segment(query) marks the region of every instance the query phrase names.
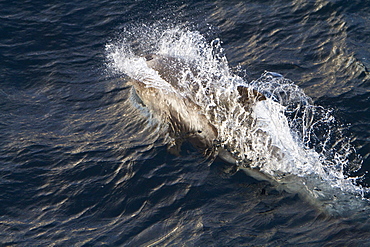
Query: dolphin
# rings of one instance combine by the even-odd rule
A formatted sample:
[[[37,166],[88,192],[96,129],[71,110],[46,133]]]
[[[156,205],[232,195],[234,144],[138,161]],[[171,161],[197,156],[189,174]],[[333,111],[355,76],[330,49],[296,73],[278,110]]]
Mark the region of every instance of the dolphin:
[[[178,74],[186,67],[196,76],[198,71],[188,63],[179,58],[153,54],[145,55],[145,61],[147,66],[158,74],[159,78],[145,77],[140,80],[135,79],[128,82],[135,90],[136,94],[144,106],[148,108],[161,122],[168,125],[169,133],[173,140],[168,145],[168,150],[170,153],[178,156],[180,152],[182,143],[185,141],[189,142],[192,146],[201,152],[204,156],[208,157],[218,158],[234,167],[233,171],[240,169],[249,176],[259,181],[266,181],[278,188],[282,186],[270,176],[259,171],[259,168],[252,168],[247,165],[238,166],[238,161],[228,149],[217,145],[219,134],[217,129],[202,112],[201,107],[188,97],[178,93],[181,88],[178,81]],[[250,110],[251,105],[257,102],[266,100],[266,97],[261,93],[255,90],[242,85],[236,86],[239,94],[238,102]],[[162,83],[170,84],[171,88],[164,89],[150,86],[152,80],[163,80]],[[193,89],[198,91],[198,88]]]
[[[291,174],[283,174],[279,177],[264,173],[259,168],[255,168],[249,165],[254,161],[244,161],[244,165],[240,166],[240,162],[227,147],[221,147],[217,144],[220,138],[217,127],[208,119],[200,105],[195,102],[187,93],[184,93],[184,86],[180,82],[180,76],[183,75],[184,68],[195,76],[186,78],[190,88],[196,93],[202,86],[197,83],[193,83],[200,71],[192,65],[191,61],[188,62],[180,58],[161,55],[151,54],[144,57],[146,68],[152,72],[145,76],[132,77],[128,84],[134,87],[134,92],[143,105],[162,123],[168,125],[169,133],[172,139],[168,146],[168,151],[173,154],[179,155],[182,143],[187,141],[207,157],[218,158],[235,167],[234,171],[240,170],[244,171],[247,175],[259,181],[266,181],[273,185],[277,190],[299,195],[303,200],[307,201],[322,213],[332,215],[337,213],[335,207],[330,198],[321,197],[322,193],[320,186],[313,190],[308,188],[307,184],[310,180]],[[244,85],[238,85],[236,90],[239,95],[237,101],[244,109],[251,111],[254,105],[267,99],[263,94]],[[274,131],[282,131],[282,129],[278,129]],[[289,146],[284,149],[289,150]]]

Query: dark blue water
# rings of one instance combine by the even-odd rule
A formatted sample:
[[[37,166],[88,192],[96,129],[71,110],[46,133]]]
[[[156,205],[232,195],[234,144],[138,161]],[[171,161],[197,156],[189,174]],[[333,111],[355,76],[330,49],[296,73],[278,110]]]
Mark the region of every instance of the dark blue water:
[[[132,36],[133,27],[145,25],[156,27],[182,25],[199,32],[210,41],[219,37],[231,68],[239,66],[247,80],[256,80],[265,70],[277,72],[294,81],[315,103],[333,111],[361,158],[362,167],[357,171],[346,172],[365,176],[359,183],[363,186],[370,184],[370,108],[370,2],[337,0],[296,1],[72,1],[65,3],[32,0],[14,3],[0,0],[0,225],[0,245],[5,246],[280,246],[367,246],[370,242],[370,210],[360,210],[345,216],[332,217],[319,212],[296,195],[278,191],[271,184],[254,180],[241,172],[229,173],[222,162],[211,163],[189,145],[184,147],[181,156],[174,156],[167,152],[163,134],[129,99],[130,89],[119,75],[110,73],[107,67],[106,45],[119,37]]]

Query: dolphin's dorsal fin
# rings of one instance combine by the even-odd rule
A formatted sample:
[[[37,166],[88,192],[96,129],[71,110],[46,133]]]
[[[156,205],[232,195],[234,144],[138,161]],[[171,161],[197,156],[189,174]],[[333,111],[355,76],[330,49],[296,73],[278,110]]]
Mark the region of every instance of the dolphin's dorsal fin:
[[[237,89],[239,93],[240,97],[240,102],[244,104],[257,102],[258,101],[266,100],[266,97],[261,93],[254,89],[249,88],[244,86],[238,86]]]

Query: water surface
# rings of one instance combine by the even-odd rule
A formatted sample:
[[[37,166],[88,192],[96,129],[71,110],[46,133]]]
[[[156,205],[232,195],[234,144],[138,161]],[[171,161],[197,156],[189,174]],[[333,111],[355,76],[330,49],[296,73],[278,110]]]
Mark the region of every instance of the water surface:
[[[205,45],[218,38],[231,70],[249,82],[258,79],[264,71],[276,72],[290,79],[312,99],[315,106],[321,106],[337,120],[329,127],[333,130],[340,130],[360,156],[349,157],[350,162],[343,174],[353,176],[365,176],[357,182],[366,188],[369,183],[369,162],[370,30],[370,4],[366,1],[187,1],[78,1],[66,3],[46,3],[42,1],[30,1],[14,4],[1,2],[0,19],[0,96],[0,146],[0,243],[6,246],[118,246],[178,246],[254,246],[340,245],[363,246],[370,242],[369,208],[367,204],[343,216],[327,216],[294,194],[278,190],[267,182],[258,181],[241,172],[231,173],[226,164],[215,160],[212,164],[189,145],[184,145],[181,156],[175,156],[167,152],[166,134],[149,113],[133,104],[131,89],[126,83],[128,76],[111,71],[106,46],[129,40],[133,50],[139,53],[158,41],[145,37],[175,27],[181,27],[204,36]],[[349,206],[354,198],[349,196]]]

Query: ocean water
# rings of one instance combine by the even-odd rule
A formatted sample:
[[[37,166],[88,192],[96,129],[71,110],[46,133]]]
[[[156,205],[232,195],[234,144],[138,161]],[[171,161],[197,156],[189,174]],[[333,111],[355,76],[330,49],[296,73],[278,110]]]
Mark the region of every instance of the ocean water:
[[[0,1],[0,175],[0,246],[367,246],[370,242],[370,203],[369,198],[370,170],[370,2],[337,0],[295,1],[72,1],[65,3],[34,1],[15,3]],[[273,177],[277,183],[258,180],[224,162],[205,157],[189,143],[184,143],[179,156],[166,151],[171,138],[166,128],[138,98],[128,80],[142,78],[144,55],[153,53],[190,59],[204,80],[218,77],[205,87],[211,94],[204,94],[182,87],[175,92],[193,98],[223,134],[218,141],[233,148],[243,160],[253,159],[250,165]],[[259,128],[268,133],[273,147],[284,141],[283,159],[274,160],[261,140],[252,135],[243,136],[235,130],[244,130],[244,123],[235,121],[235,115],[229,107],[237,99],[230,93],[239,82],[261,91],[273,104],[256,109],[254,118],[262,119]],[[291,138],[283,131],[275,131],[267,126],[277,119],[281,130],[290,129]],[[244,139],[256,144],[246,149]],[[167,90],[161,83],[151,87]],[[216,111],[207,111],[214,102]],[[319,196],[303,193],[303,189]]]

